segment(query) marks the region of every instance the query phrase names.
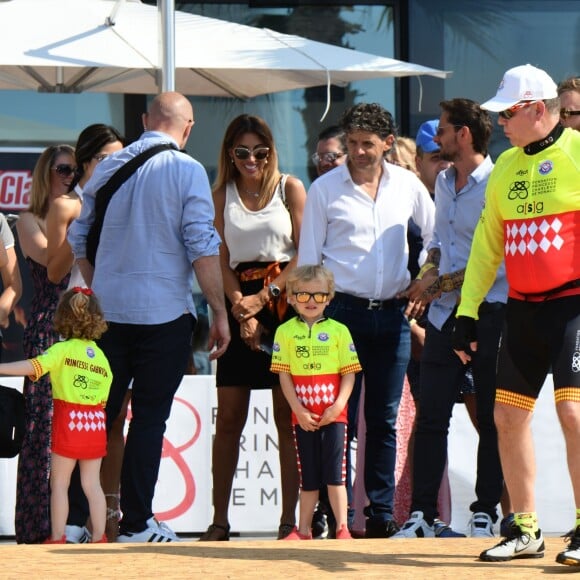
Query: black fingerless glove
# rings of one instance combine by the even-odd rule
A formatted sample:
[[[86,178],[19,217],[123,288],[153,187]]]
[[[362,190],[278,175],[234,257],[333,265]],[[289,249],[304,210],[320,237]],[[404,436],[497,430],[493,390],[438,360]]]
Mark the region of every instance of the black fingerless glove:
[[[456,319],[455,326],[452,335],[452,347],[454,350],[461,351],[471,354],[472,352],[470,344],[477,341],[477,332],[475,319],[467,316],[458,316]]]

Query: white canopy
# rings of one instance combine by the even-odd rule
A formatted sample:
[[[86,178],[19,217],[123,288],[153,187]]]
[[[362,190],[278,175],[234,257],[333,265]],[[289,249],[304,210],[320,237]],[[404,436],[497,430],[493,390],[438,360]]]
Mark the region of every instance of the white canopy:
[[[77,92],[90,91],[155,94],[160,92],[158,79],[163,59],[163,47],[160,38],[160,18],[156,7],[143,4],[138,0],[0,0],[0,89],[20,89],[53,92]],[[175,90],[188,95],[248,98],[263,94],[327,84],[343,86],[352,81],[384,77],[424,75],[446,78],[451,73],[443,71],[276,32],[268,29],[246,26],[226,21],[175,11]]]

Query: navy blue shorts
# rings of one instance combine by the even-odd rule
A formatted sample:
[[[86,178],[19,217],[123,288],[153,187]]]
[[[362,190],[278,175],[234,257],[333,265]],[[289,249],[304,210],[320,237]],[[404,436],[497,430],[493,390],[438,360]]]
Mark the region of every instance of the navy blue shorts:
[[[326,485],[345,485],[346,473],[347,425],[343,423],[333,423],[325,426],[316,431],[305,431],[298,425],[294,426],[295,441],[298,457],[298,465],[301,481],[301,488],[305,491],[315,491]]]

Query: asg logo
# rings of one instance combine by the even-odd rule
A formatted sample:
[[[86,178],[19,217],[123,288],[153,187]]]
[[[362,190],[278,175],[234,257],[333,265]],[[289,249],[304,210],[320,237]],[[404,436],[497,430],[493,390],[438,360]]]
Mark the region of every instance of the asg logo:
[[[309,358],[310,356],[309,347],[307,346],[296,346],[295,350],[295,354],[297,358]]]
[[[321,365],[320,363],[316,363],[313,362],[309,363],[303,364],[303,370],[319,370],[321,369]]]
[[[91,347],[87,347],[86,352],[87,356],[92,359],[93,358],[95,357],[95,352],[93,348]]]
[[[538,170],[541,176],[542,175],[546,175],[550,173],[553,169],[553,164],[552,162],[547,160],[547,161],[542,162],[539,166]]]
[[[523,200],[528,197],[528,190],[530,183],[527,181],[515,181],[510,185],[510,189],[508,193],[508,200],[514,200],[518,199]]]
[[[320,332],[318,336],[318,340],[322,341],[320,342],[325,342],[329,340],[329,336],[327,333],[323,332]]]
[[[280,350],[280,346],[278,342],[274,342],[272,346],[272,350],[275,352],[279,352]]]
[[[572,372],[576,373],[580,372],[580,352],[577,351],[573,353],[572,358],[572,362],[571,366]]]
[[[356,352],[356,349],[354,343],[350,343],[349,346],[349,350],[352,352]]]
[[[521,204],[517,206],[517,213],[525,215],[532,214],[539,214],[543,213],[543,202],[532,201],[534,202],[528,202]]]

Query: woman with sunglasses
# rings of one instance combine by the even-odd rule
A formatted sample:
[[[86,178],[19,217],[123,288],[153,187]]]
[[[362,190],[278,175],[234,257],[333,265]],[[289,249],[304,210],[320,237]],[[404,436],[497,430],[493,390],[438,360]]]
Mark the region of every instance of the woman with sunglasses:
[[[26,212],[21,213],[16,225],[20,247],[29,268],[33,290],[28,319],[23,336],[23,350],[25,358],[33,358],[40,355],[59,338],[53,327],[53,318],[60,295],[67,287],[69,279],[68,274],[57,284],[50,282],[47,273],[47,215],[54,200],[68,192],[76,167],[73,148],[68,145],[53,145],[44,150],[37,162],[33,172],[30,194],[30,205]],[[23,390],[26,402],[25,413],[25,436],[19,456],[18,463],[15,520],[16,542],[21,543],[41,543],[49,537],[51,532],[49,512],[50,489],[49,484],[51,419],[52,415],[52,394],[50,379],[46,376],[33,384],[29,378],[25,378]]]
[[[76,168],[68,191],[56,197],[50,207],[46,218],[47,226],[47,267],[49,279],[54,283],[58,283],[73,270],[69,286],[86,286],[76,267],[73,267],[74,258],[66,238],[66,233],[71,222],[80,215],[81,208],[83,187],[89,179],[98,163],[107,156],[123,148],[123,139],[116,129],[104,124],[94,124],[85,128],[79,135],[75,149]]]
[[[206,533],[201,537],[201,541],[223,541],[229,539],[228,508],[235,470],[238,462],[240,438],[247,418],[251,388],[271,388],[275,420],[278,433],[281,472],[282,510],[278,538],[286,537],[294,528],[299,482],[291,423],[291,411],[280,388],[278,376],[270,372],[271,345],[276,328],[284,318],[287,304],[284,293],[286,276],[296,263],[298,242],[306,193],[301,181],[294,177],[281,174],[278,168],[278,157],[271,130],[261,118],[244,114],[233,120],[227,129],[222,143],[214,192],[216,227],[222,238],[220,251],[225,292],[229,307],[229,318],[232,340],[226,352],[217,362],[218,409],[213,450],[213,494],[214,518]]]

